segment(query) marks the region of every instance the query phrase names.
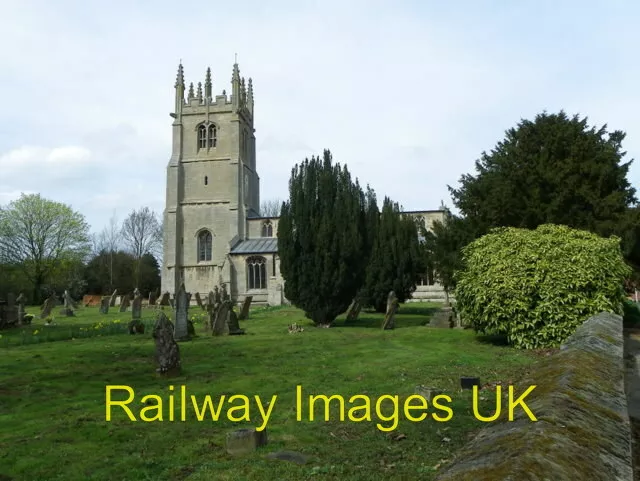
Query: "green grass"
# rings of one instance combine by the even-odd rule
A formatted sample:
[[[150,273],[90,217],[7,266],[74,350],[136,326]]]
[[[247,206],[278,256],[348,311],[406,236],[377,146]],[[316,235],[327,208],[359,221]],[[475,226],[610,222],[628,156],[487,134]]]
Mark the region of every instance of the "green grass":
[[[154,345],[149,328],[144,335],[129,336],[125,329],[131,313],[100,315],[97,308],[81,308],[75,318],[56,317],[54,326],[44,327],[38,318],[30,327],[1,332],[0,347],[0,474],[22,480],[264,480],[293,480],[312,479],[355,480],[433,479],[436,466],[448,459],[484,424],[472,418],[471,392],[459,390],[459,376],[476,375],[485,383],[517,380],[534,361],[532,354],[480,341],[468,330],[423,328],[436,305],[412,304],[401,306],[394,331],[381,331],[381,315],[362,312],[360,321],[348,326],[340,319],[332,329],[313,328],[297,308],[255,309],[249,320],[240,322],[247,332],[244,336],[212,337],[197,323],[198,338],[180,345],[184,373],[179,378],[163,379],[155,377]],[[163,398],[166,417],[170,386],[186,386],[189,395],[196,395],[199,401],[209,393],[216,404],[220,395],[260,395],[264,402],[278,395],[267,429],[269,444],[248,457],[234,458],[224,452],[225,436],[229,431],[261,423],[252,401],[252,423],[233,423],[222,416],[219,421],[198,422],[190,409],[187,422],[131,422],[121,408],[113,407],[111,423],[105,420],[105,385],[129,385],[136,391],[132,409],[138,417],[143,395],[156,394]],[[429,417],[420,423],[407,421],[401,411],[398,428],[389,434],[376,429],[375,398],[387,393],[407,398],[419,384],[438,387],[452,397],[453,419],[442,424]],[[297,422],[295,408],[295,387],[302,384],[305,394],[341,394],[347,401],[351,395],[364,394],[373,398],[373,422],[340,422],[335,409],[329,422],[321,420]],[[265,458],[266,453],[278,450],[296,450],[313,458],[303,466]],[[305,326],[302,333],[289,335],[286,327],[294,321]],[[484,415],[491,413],[493,398],[485,394],[482,404]],[[152,325],[153,311],[142,310],[148,327]],[[181,411],[176,394],[176,420]]]

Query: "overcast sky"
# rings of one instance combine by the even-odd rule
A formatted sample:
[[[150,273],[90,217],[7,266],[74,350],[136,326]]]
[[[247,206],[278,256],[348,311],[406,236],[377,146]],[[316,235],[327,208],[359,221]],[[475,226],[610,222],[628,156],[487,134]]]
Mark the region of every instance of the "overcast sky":
[[[625,147],[629,159],[640,157],[640,27],[640,1],[422,1],[333,0],[284,2],[268,1],[56,1],[0,0],[0,99],[0,206],[18,197],[21,192],[39,192],[47,198],[68,203],[85,215],[93,230],[100,230],[114,213],[121,221],[131,209],[147,205],[160,213],[164,207],[166,167],[170,153],[174,84],[178,62],[182,58],[187,83],[203,81],[207,65],[213,70],[214,93],[229,90],[235,52],[242,76],[253,77],[258,166],[262,199],[285,198],[292,165],[327,148],[365,184],[369,183],[381,198],[387,194],[408,210],[437,209],[441,200],[451,205],[446,185],[456,185],[462,173],[473,172],[475,159],[503,138],[505,130],[542,111],[587,115],[591,124],[627,131]],[[640,185],[640,167],[633,165],[630,177],[635,187]]]

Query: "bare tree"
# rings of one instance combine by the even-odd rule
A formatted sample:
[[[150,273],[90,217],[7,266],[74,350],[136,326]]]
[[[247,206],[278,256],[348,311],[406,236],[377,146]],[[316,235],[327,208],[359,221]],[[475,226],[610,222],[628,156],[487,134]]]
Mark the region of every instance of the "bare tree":
[[[122,228],[119,224],[114,210],[114,212],[108,223],[101,232],[92,236],[93,250],[93,256],[95,257],[104,253],[109,253],[108,257],[110,278],[110,289],[113,290],[113,261],[114,255],[122,245],[123,237],[122,232]]]
[[[122,240],[124,245],[134,257],[136,261],[135,269],[136,285],[138,284],[140,271],[140,259],[146,254],[151,254],[157,257],[162,244],[162,225],[155,212],[147,207],[137,210],[133,210],[124,221],[121,230]]]
[[[282,205],[282,200],[275,198],[277,199],[263,201],[260,208],[260,215],[263,217],[279,217]]]

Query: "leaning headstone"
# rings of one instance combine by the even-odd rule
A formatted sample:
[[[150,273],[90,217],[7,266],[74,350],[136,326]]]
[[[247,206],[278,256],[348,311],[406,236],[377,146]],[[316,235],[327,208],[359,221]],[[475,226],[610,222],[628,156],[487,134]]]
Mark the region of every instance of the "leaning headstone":
[[[235,312],[234,307],[230,302],[228,302],[229,306],[228,316],[227,317],[227,321],[228,331],[229,335],[239,335],[246,334],[244,330],[240,328],[237,316]]]
[[[249,311],[253,296],[246,296],[243,303],[240,313],[238,317],[239,320],[244,320],[248,319],[249,315]]]
[[[131,305],[132,319],[140,319],[141,317],[142,301],[142,297],[139,291],[138,291],[135,296],[133,300]]]
[[[149,298],[148,300],[149,306],[155,306],[157,299],[157,297],[155,291],[151,291],[149,294]]]
[[[230,303],[224,302],[217,308],[214,323],[212,327],[212,335],[217,336],[224,335],[229,333],[228,318]]]
[[[205,305],[204,305],[200,295],[199,292],[195,292],[195,297],[197,304],[201,309],[206,310],[206,309]]]
[[[395,325],[395,315],[397,311],[398,305],[397,298],[394,291],[390,291],[388,296],[387,303],[387,308],[382,327],[385,330],[394,329]]]
[[[42,319],[44,319],[50,316],[52,311],[55,306],[57,302],[57,300],[55,296],[55,293],[52,293],[45,301],[44,305],[41,312],[40,317]]]
[[[153,337],[155,341],[156,349],[156,358],[158,365],[156,372],[162,376],[170,376],[179,374],[181,365],[179,347],[174,338],[174,326],[168,319],[163,311],[158,311],[157,317],[153,331]]]
[[[358,317],[361,309],[361,304],[359,300],[358,299],[354,299],[349,307],[347,312],[346,319],[347,322],[351,322],[357,320]]]
[[[74,315],[74,303],[68,291],[69,290],[65,290],[63,295],[64,307],[62,311],[62,314],[68,317],[73,317]]]
[[[110,297],[109,306],[111,307],[115,307],[117,296],[117,289],[115,289]]]
[[[266,445],[268,441],[266,429],[257,432],[255,429],[241,429],[239,430],[228,433],[226,439],[226,450],[228,454],[235,455],[242,455],[252,453],[259,447]]]
[[[185,290],[184,283],[181,283],[175,297],[175,331],[174,336],[177,341],[186,341],[190,339],[190,336],[188,330],[188,296]]]
[[[130,294],[126,294],[122,296],[121,297],[121,301],[119,309],[119,312],[126,312],[127,310],[130,306]]]
[[[110,298],[109,296],[105,296],[101,298],[100,310],[100,314],[108,314],[109,309],[110,305]]]
[[[25,317],[25,313],[26,297],[23,293],[20,293],[18,297],[16,299],[16,303],[18,310],[18,325],[21,325],[24,321]]]

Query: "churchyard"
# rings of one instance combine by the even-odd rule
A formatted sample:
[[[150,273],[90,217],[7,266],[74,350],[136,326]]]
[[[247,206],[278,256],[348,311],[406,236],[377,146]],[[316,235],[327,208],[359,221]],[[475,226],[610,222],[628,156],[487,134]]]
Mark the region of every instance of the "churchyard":
[[[245,335],[214,336],[205,326],[206,312],[195,305],[188,310],[196,335],[179,344],[181,372],[173,377],[158,377],[153,327],[160,308],[143,307],[139,321],[146,326],[144,334],[129,335],[128,325],[133,313],[112,308],[105,314],[97,307],[78,306],[71,318],[59,314],[59,308],[53,309],[53,318],[40,319],[38,305],[25,310],[35,316],[30,325],[1,330],[0,347],[0,474],[6,479],[68,480],[73,479],[270,480],[329,479],[350,480],[433,479],[441,466],[485,424],[473,418],[471,391],[461,389],[461,376],[477,376],[486,387],[481,391],[480,408],[486,415],[495,407],[494,384],[517,382],[542,353],[517,350],[474,335],[472,330],[426,327],[436,311],[435,303],[400,304],[393,330],[381,330],[384,315],[363,311],[356,322],[347,323],[342,315],[331,329],[314,328],[301,311],[292,307],[252,309],[248,319],[239,321]],[[386,394],[398,395],[401,401],[414,394],[417,386],[430,386],[452,397],[453,417],[447,422],[437,422],[430,416],[420,422],[411,422],[400,412],[398,428],[384,433],[375,424],[392,425],[373,416],[372,422],[340,422],[337,405],[333,405],[328,423],[319,408],[313,421],[296,421],[296,388],[299,384],[306,394],[342,395],[347,401],[352,395],[364,395],[374,399]],[[201,399],[208,394],[216,404],[222,395],[260,396],[264,403],[277,394],[266,428],[267,443],[252,453],[233,456],[226,451],[227,433],[260,425],[262,419],[252,401],[250,422],[231,422],[223,410],[217,422],[208,417],[199,422],[190,409],[186,422],[180,421],[179,386]],[[106,389],[108,385],[127,385],[136,392],[130,406],[138,421],[132,422],[121,407],[111,407],[111,421],[106,421]],[[164,404],[164,421],[142,422],[139,410],[151,404],[139,402],[146,395],[159,395]],[[175,421],[168,420],[169,401],[173,394]],[[175,322],[175,311],[168,305],[162,312]],[[126,400],[127,391],[114,391],[113,399]],[[297,461],[274,459],[275,453]]]

